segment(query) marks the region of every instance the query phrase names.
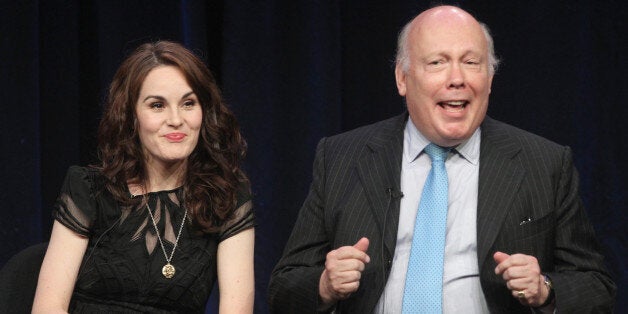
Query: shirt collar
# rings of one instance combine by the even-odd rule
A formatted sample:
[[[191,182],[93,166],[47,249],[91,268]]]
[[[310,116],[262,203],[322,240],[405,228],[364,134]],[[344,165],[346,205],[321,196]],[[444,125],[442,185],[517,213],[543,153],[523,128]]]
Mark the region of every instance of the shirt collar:
[[[423,150],[430,142],[415,126],[411,119],[407,119],[406,126],[404,132],[404,157],[408,163],[415,161]],[[479,163],[481,132],[479,126],[468,140],[466,140],[454,148],[454,152],[458,153],[462,157],[466,160],[475,165]]]

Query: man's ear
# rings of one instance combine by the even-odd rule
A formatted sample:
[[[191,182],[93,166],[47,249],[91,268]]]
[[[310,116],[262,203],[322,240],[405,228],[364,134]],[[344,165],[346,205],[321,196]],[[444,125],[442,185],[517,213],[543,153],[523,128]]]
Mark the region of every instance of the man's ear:
[[[395,77],[399,95],[403,97],[406,95],[406,73],[403,71],[402,66],[399,62],[395,67]]]
[[[491,93],[492,83],[492,79],[493,81],[494,74],[488,74],[490,75],[489,78],[488,86],[489,88],[489,94]]]

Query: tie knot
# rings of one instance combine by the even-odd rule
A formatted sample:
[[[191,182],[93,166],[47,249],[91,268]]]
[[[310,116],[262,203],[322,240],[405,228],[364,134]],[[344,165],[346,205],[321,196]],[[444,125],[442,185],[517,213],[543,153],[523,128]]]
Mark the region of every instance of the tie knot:
[[[432,162],[438,161],[442,161],[446,160],[447,155],[450,149],[448,148],[441,147],[435,144],[431,143],[425,147],[424,152],[431,158]]]

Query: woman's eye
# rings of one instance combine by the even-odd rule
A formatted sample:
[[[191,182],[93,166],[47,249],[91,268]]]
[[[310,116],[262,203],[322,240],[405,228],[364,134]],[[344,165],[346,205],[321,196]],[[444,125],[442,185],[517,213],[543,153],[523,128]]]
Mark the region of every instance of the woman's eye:
[[[186,109],[190,109],[194,107],[195,106],[197,102],[194,100],[187,100],[183,102],[182,107]]]
[[[150,108],[160,109],[164,107],[164,104],[161,102],[154,102],[150,104]]]

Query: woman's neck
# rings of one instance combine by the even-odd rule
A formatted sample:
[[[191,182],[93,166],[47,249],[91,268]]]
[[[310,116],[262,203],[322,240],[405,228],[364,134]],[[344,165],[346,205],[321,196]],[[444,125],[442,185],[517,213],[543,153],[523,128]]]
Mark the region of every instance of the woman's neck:
[[[147,163],[146,169],[147,191],[151,192],[165,190],[171,190],[179,187],[183,183],[186,171],[187,162],[178,162],[173,164],[153,163]]]
[[[147,162],[145,170],[146,179],[145,182],[140,182],[138,179],[134,179],[129,182],[129,189],[133,195],[137,195],[152,192],[176,189],[183,184],[187,167],[187,162],[179,162],[171,164],[155,163]]]

